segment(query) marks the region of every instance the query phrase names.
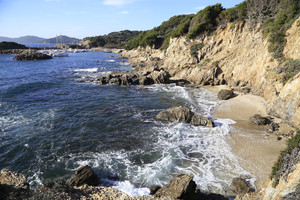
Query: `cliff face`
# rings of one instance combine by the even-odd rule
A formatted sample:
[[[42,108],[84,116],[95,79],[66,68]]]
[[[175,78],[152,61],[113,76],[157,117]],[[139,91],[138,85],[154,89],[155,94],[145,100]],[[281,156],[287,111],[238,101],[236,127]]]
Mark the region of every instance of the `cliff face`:
[[[300,93],[300,76],[299,74],[290,80],[284,85],[282,81],[282,74],[278,72],[278,68],[281,64],[277,60],[273,59],[268,50],[268,39],[263,37],[262,33],[259,29],[259,24],[254,27],[248,23],[241,23],[239,24],[229,24],[225,27],[219,27],[213,35],[193,40],[183,37],[171,39],[169,47],[165,51],[151,48],[138,48],[134,50],[122,52],[122,56],[130,58],[130,62],[134,63],[137,70],[154,67],[163,68],[169,72],[173,79],[185,79],[193,84],[210,85],[227,84],[236,90],[251,93],[262,96],[268,101],[268,112],[273,115],[281,118],[285,121],[296,127],[300,127],[300,103],[299,99]],[[285,53],[286,57],[297,59],[300,57],[299,50],[300,39],[299,35],[300,33],[298,24],[300,20],[299,18],[288,31],[287,42]]]

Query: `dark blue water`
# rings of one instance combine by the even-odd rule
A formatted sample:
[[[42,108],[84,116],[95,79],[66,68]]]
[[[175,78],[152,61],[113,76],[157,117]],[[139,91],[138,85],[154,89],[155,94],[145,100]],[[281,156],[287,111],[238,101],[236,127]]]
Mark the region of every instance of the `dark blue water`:
[[[131,66],[117,59],[118,54],[97,52],[87,52],[41,61],[13,61],[14,55],[0,55],[0,169],[7,168],[25,174],[32,187],[40,186],[43,180],[63,176],[67,178],[79,167],[86,164],[91,165],[104,184],[112,176],[117,176],[120,180],[117,187],[131,194],[146,194],[148,189],[133,189],[133,185],[138,188],[149,187],[156,184],[162,185],[180,173],[194,173],[196,182],[204,190],[208,191],[223,192],[229,187],[231,178],[237,175],[236,171],[245,173],[239,166],[237,160],[230,152],[230,148],[224,139],[229,132],[230,120],[220,121],[223,126],[215,128],[197,127],[180,123],[162,123],[155,120],[155,115],[160,111],[175,105],[188,105],[198,114],[209,116],[218,103],[213,94],[203,89],[191,89],[179,87],[174,85],[134,86],[102,86],[89,83],[80,83],[76,81],[80,77],[103,75],[109,72],[119,70],[131,70]]]

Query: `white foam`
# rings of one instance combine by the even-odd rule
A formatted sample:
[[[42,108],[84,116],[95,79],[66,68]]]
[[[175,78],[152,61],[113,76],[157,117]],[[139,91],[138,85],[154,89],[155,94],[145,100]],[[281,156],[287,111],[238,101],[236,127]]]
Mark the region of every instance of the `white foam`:
[[[98,70],[98,68],[86,68],[82,69],[74,69],[74,72],[97,72]]]
[[[105,62],[115,62],[115,60],[105,60]]]
[[[134,196],[138,196],[149,195],[150,193],[150,192],[149,188],[137,188],[128,181],[123,181],[125,182],[118,182],[116,186],[113,186],[113,188],[118,189],[118,190],[123,192],[127,194],[132,197]]]
[[[131,64],[130,63],[124,62],[120,62],[119,65],[123,65],[127,66]]]

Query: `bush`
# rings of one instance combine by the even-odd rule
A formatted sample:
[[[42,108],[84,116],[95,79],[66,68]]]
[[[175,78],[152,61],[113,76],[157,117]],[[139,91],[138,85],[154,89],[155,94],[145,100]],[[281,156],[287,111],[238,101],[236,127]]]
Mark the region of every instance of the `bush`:
[[[202,43],[199,44],[193,44],[190,48],[190,52],[191,56],[196,57],[198,56],[199,49],[200,51],[204,46],[204,44]]]
[[[188,38],[192,39],[199,35],[200,34],[206,32],[210,32],[214,30],[216,28],[217,24],[217,19],[220,14],[224,9],[221,4],[217,4],[213,6],[208,6],[204,9],[198,12],[196,16],[192,19],[189,32],[187,36]]]
[[[244,21],[247,17],[247,2],[245,1],[237,5],[233,8],[230,8],[225,10],[220,14],[220,18],[219,21],[222,21],[224,19],[228,22]]]
[[[292,78],[300,72],[300,59],[296,59],[298,60],[293,60],[287,61],[283,69],[282,70],[284,73],[284,75],[282,81],[285,85],[291,78]]]
[[[287,140],[287,146],[285,150],[281,151],[280,155],[278,159],[275,163],[273,167],[272,168],[271,178],[273,179],[273,187],[275,187],[278,185],[280,178],[279,172],[282,168],[285,160],[284,161],[285,156],[291,154],[292,150],[295,148],[299,147],[300,143],[300,130],[297,130],[297,134],[293,137],[291,139]]]

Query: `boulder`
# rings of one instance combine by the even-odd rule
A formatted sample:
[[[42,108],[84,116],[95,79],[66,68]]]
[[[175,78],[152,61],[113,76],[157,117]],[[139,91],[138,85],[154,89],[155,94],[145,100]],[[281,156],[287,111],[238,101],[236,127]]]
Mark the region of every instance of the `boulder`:
[[[231,187],[232,191],[237,194],[244,194],[250,192],[254,191],[253,190],[245,180],[241,178],[234,178],[232,182]]]
[[[195,194],[196,186],[195,182],[193,180],[194,175],[192,174],[188,175],[184,174],[181,174],[170,181],[170,183],[164,186],[157,191],[154,196],[156,198],[165,198],[169,197],[171,199],[177,199],[188,200],[193,198]]]
[[[152,78],[147,76],[142,76],[140,77],[139,78],[139,84],[142,85],[149,85],[154,84],[154,82]]]
[[[221,100],[227,100],[233,97],[234,96],[234,92],[231,90],[222,89],[218,94],[218,98]]]
[[[80,186],[86,184],[92,186],[98,186],[99,184],[99,180],[97,176],[93,171],[90,166],[87,166],[87,165],[78,169],[75,173],[68,181],[68,185],[71,186]]]
[[[24,175],[22,174],[13,172],[7,169],[2,169],[0,175],[0,184],[11,186],[16,189],[27,189],[29,188],[29,184],[28,184]]]
[[[167,82],[169,82],[170,74],[167,72],[163,70],[159,70],[161,71],[155,71],[151,72],[151,74],[149,75],[155,84],[169,83]]]
[[[193,113],[188,107],[184,106],[180,106],[176,107],[170,108],[169,109],[162,111],[156,115],[156,118],[157,120],[175,122],[179,122],[190,123],[193,115]]]
[[[249,118],[249,120],[253,123],[257,125],[265,125],[270,123],[270,120],[268,118],[264,117],[260,116],[262,115],[256,114],[255,115]]]
[[[196,114],[194,114],[192,118],[190,123],[195,126],[203,126],[214,127],[214,125],[213,121],[206,117],[200,116]]]
[[[28,51],[24,51],[18,55],[13,58],[15,60],[21,61],[32,60],[37,60],[52,59],[52,57],[48,55],[41,53],[31,50],[26,50]]]

